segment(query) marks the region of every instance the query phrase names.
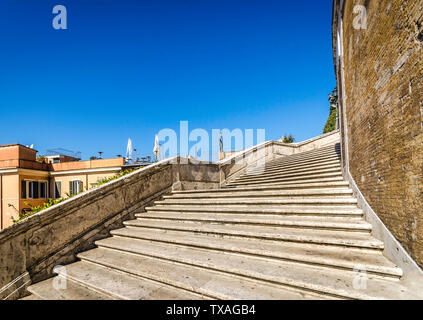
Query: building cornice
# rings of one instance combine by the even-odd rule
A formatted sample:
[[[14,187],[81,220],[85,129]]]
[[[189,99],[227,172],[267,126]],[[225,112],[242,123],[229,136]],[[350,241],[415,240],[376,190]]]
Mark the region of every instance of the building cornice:
[[[17,171],[17,173],[24,175],[40,176],[47,177],[49,176],[49,172],[48,171],[36,170],[32,169],[18,168]]]
[[[122,169],[122,167],[111,167],[107,168],[96,168],[88,169],[72,170],[60,171],[56,171],[50,172],[51,177],[52,176],[67,175],[80,174],[95,173],[112,172],[121,171]]]
[[[0,174],[9,174],[18,173],[18,168],[10,168],[8,169],[2,169],[0,170]]]

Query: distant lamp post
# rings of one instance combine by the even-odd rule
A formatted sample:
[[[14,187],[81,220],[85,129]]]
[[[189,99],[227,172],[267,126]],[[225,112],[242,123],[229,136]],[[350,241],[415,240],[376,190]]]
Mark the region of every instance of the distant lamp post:
[[[105,152],[100,151],[98,153],[99,155],[99,159],[102,159],[102,154]]]

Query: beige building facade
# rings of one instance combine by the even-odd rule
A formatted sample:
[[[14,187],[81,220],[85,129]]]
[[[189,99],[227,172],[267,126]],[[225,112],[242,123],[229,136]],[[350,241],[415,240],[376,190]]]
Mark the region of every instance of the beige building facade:
[[[89,189],[96,186],[101,179],[112,177],[124,169],[125,163],[124,158],[104,159],[81,161],[75,158],[59,155],[46,158],[43,162],[37,161],[36,150],[18,144],[0,145],[0,230],[9,227],[19,218],[19,213],[30,210],[28,204],[32,206],[38,206],[46,202],[50,199],[60,199]]]

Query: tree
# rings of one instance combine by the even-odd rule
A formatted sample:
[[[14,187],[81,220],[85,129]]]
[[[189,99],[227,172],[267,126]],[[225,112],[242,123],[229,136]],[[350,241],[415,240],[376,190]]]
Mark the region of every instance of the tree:
[[[95,160],[99,159],[99,158],[95,156],[91,156],[90,159],[91,160]]]
[[[282,142],[285,143],[293,143],[295,140],[294,136],[291,133],[289,136],[285,136],[282,138]]]
[[[41,155],[39,155],[36,157],[36,161],[41,163],[45,163],[46,161],[46,160],[45,156]]]
[[[323,130],[323,133],[328,133],[333,131],[336,130],[336,126],[337,108],[338,102],[337,89],[335,86],[335,88],[332,93],[332,94],[329,95],[328,101],[330,101],[330,112],[327,121]]]

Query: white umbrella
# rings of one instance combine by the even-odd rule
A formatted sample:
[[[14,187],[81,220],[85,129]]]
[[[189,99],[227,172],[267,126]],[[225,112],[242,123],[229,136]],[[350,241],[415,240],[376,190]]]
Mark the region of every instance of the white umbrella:
[[[153,151],[156,161],[158,161],[160,157],[160,151],[159,140],[158,135],[155,135],[155,143]]]
[[[128,162],[132,160],[132,142],[130,137],[128,140],[126,155],[126,161]]]

